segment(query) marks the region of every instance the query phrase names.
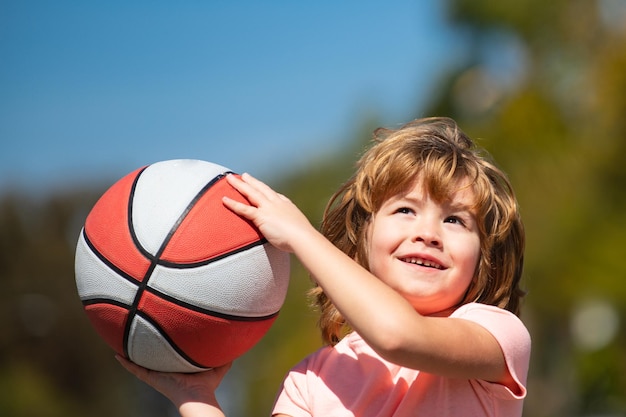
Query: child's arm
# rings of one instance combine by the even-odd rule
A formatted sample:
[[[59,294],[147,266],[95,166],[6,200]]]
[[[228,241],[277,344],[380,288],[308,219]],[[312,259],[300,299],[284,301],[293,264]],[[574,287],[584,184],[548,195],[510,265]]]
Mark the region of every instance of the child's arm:
[[[301,211],[285,197],[274,191],[269,187],[245,173],[240,179],[232,175],[228,177],[229,183],[237,189],[250,201],[251,206],[225,198],[224,204],[238,214],[254,222],[268,240],[277,247],[295,254],[355,330],[384,358],[400,365],[449,377],[472,378],[508,384],[513,382],[506,366],[502,351],[495,338],[485,329],[479,325],[462,319],[426,317],[418,314],[408,301],[338,249],[313,227]]]
[[[140,379],[167,397],[177,408],[182,417],[224,417],[215,396],[215,391],[230,367],[230,364],[204,372],[191,374],[156,372],[139,366],[119,356],[115,358],[121,363],[123,367]]]

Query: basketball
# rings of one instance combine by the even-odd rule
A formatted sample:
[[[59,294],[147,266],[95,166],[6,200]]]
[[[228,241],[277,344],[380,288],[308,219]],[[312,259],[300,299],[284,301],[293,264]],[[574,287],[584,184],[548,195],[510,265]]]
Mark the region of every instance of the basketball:
[[[246,199],[227,183],[225,176],[231,172],[228,168],[205,161],[183,159],[158,162],[136,170],[119,180],[102,195],[88,214],[78,240],[75,259],[75,276],[78,293],[87,316],[98,334],[114,351],[139,365],[153,370],[169,372],[196,372],[223,365],[243,355],[263,337],[275,320],[286,296],[289,277],[289,255],[270,245],[253,224],[230,211],[222,203],[223,195],[242,202]]]

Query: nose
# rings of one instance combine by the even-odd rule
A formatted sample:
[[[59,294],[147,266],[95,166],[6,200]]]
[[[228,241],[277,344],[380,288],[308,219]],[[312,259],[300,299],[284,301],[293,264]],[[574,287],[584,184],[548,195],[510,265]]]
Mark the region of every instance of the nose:
[[[422,243],[429,246],[440,248],[442,245],[442,241],[440,233],[439,226],[437,221],[433,219],[422,219],[416,222],[415,228],[413,234],[413,241]]]
[[[423,242],[425,245],[439,248],[440,246],[441,248],[441,240],[437,237],[426,234],[423,234],[417,237],[416,237],[415,241],[419,242]]]

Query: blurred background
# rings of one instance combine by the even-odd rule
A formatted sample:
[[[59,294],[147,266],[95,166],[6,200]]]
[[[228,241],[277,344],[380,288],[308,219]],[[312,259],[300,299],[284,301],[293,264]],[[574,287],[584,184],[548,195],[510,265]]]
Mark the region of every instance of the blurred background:
[[[352,173],[354,163],[378,126],[395,127],[421,116],[449,116],[491,153],[513,181],[528,233],[524,285],[528,291],[522,316],[534,340],[525,417],[626,416],[626,215],[626,2],[622,0],[410,1],[224,2],[109,1],[103,2],[2,0],[0,6],[0,416],[177,416],[162,397],[124,371],[90,326],[75,290],[73,264],[75,243],[87,213],[108,186],[137,167],[164,159],[193,158],[217,162],[239,172],[249,171],[292,198],[317,225],[329,195]],[[315,313],[308,308],[305,293],[311,282],[295,261],[288,297],[277,323],[256,347],[237,361],[218,393],[229,416],[267,415],[284,374],[300,359],[320,346]]]

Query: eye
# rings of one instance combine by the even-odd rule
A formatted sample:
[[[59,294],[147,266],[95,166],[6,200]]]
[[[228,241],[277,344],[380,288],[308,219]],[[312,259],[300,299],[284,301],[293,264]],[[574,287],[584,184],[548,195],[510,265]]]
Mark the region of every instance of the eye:
[[[457,225],[465,226],[466,224],[460,217],[456,216],[448,216],[444,221],[444,223],[459,224]]]
[[[410,214],[414,213],[414,210],[408,207],[400,207],[395,210],[395,213],[404,214]]]

